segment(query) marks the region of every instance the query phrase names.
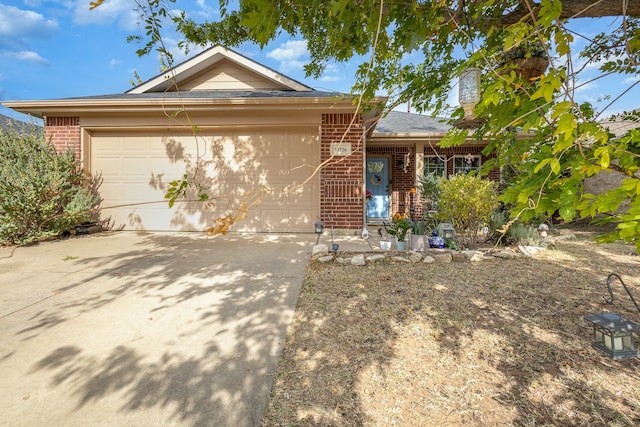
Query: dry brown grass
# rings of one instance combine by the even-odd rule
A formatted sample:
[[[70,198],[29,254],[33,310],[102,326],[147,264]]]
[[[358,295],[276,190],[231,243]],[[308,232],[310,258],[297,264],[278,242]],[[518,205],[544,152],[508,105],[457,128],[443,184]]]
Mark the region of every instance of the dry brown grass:
[[[608,273],[617,272],[640,298],[640,260],[631,246],[619,244],[600,246],[593,243],[589,232],[576,231],[578,239],[563,242],[533,259],[497,260],[478,263],[410,264],[385,261],[361,267],[344,264],[310,264],[264,418],[266,426],[320,425],[325,426],[453,426],[556,425],[579,426],[634,426],[640,424],[640,362],[636,359],[616,363],[590,348],[591,329],[582,317],[602,310]],[[619,287],[614,310],[640,323],[640,314]]]

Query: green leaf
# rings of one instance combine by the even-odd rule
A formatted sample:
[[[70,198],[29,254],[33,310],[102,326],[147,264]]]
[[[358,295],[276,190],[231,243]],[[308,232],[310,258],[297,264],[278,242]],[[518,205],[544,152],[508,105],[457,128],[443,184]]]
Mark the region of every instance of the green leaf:
[[[553,22],[559,19],[562,8],[562,2],[558,0],[542,0],[540,3],[540,7],[538,15],[538,23],[543,26],[547,27],[551,26]]]
[[[538,164],[534,169],[534,173],[536,173],[540,171],[543,167],[547,165],[551,162],[552,158],[546,158],[539,162]]]

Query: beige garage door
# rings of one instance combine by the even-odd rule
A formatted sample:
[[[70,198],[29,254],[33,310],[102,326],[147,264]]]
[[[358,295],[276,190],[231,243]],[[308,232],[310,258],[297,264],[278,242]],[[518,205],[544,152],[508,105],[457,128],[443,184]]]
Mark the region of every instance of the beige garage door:
[[[280,131],[210,132],[196,139],[191,135],[93,133],[89,144],[92,173],[101,174],[102,218],[110,217],[114,228],[154,230],[202,231],[216,224],[215,220],[228,214],[237,215],[239,206],[246,204],[251,206],[247,218],[233,227],[233,231],[279,232],[310,232],[319,214],[319,177],[315,176],[308,180],[319,161],[319,141],[317,128]],[[207,202],[198,201],[194,191],[189,191],[188,200],[181,199],[170,209],[164,196],[170,182],[181,178],[185,173],[196,178],[197,183],[206,188],[210,198]]]

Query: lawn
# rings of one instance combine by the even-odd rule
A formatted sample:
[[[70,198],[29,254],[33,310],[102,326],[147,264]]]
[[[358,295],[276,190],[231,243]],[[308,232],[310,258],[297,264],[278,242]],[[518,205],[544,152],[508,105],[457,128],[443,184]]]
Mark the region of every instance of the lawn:
[[[632,246],[623,244],[597,245],[592,241],[593,233],[584,229],[561,230],[576,235],[531,258],[485,260],[478,263],[401,263],[388,260],[362,265],[310,263],[264,417],[265,426],[321,425],[326,426],[459,426],[534,426],[547,425],[574,426],[635,426],[640,424],[640,362],[636,359],[615,362],[590,347],[592,329],[583,316],[604,311],[614,311],[640,323],[640,315],[620,286],[614,287],[617,303],[608,307],[601,298],[607,294],[606,279],[611,271],[620,275],[639,301],[640,297],[640,260]]]

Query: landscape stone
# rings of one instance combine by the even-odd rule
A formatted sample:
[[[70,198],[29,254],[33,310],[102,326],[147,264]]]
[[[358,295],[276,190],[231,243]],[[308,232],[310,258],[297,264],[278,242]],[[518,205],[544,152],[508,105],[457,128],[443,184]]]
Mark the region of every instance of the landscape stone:
[[[375,262],[380,260],[384,260],[386,258],[384,255],[380,254],[375,254],[367,257],[366,260],[371,262]]]
[[[528,257],[533,257],[540,252],[545,250],[545,248],[537,246],[518,245],[518,250],[524,255]]]
[[[504,259],[513,259],[518,257],[519,256],[515,253],[509,250],[502,250],[497,252],[493,252],[490,254],[494,257]]]
[[[399,256],[396,256],[392,257],[393,262],[394,261],[408,263],[410,262],[409,259]]]
[[[328,245],[324,244],[317,244],[313,246],[312,251],[312,255],[313,257],[318,256],[320,256],[328,254]]]
[[[425,256],[422,262],[425,263],[434,263],[436,261],[432,256],[428,255],[426,256]]]
[[[366,264],[364,254],[360,254],[355,256],[351,259],[351,264],[353,265],[357,265],[362,266]]]
[[[434,258],[437,262],[446,263],[451,263],[453,260],[452,254],[448,252],[444,253],[435,254]]]
[[[334,258],[330,255],[326,255],[328,256],[322,256],[318,258],[319,262],[323,264],[326,263],[332,262]]]
[[[414,252],[410,254],[409,259],[410,262],[415,263],[419,262],[422,260],[422,256],[420,253]]]
[[[463,254],[468,261],[473,262],[479,262],[483,260],[484,256],[482,252],[474,250],[467,250],[463,252]]]

